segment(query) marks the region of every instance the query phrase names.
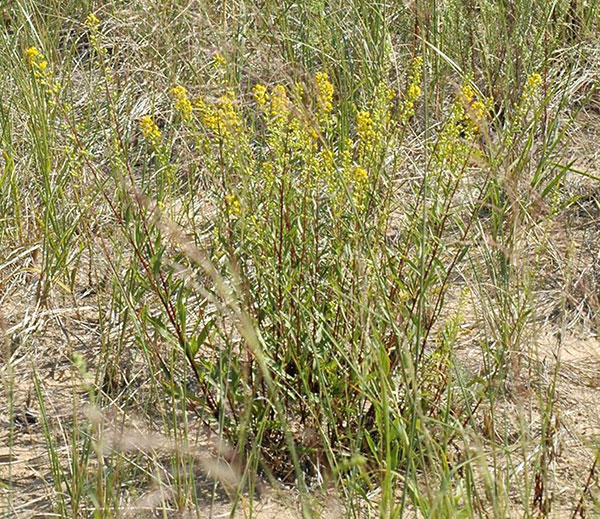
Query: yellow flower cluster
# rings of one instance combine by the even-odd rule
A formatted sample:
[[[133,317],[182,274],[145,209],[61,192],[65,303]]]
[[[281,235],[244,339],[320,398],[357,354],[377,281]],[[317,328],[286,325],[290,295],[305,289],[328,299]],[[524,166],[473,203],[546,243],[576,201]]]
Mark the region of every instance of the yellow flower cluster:
[[[252,90],[255,101],[260,108],[264,109],[269,101],[269,95],[267,90],[265,86],[261,84],[257,84]]]
[[[487,115],[488,111],[488,106],[484,102],[480,100],[475,100],[471,105],[471,113],[474,117],[476,122],[480,122],[480,121],[484,120]]]
[[[235,107],[234,92],[229,91],[219,99],[217,103],[218,110],[222,123],[228,131],[237,131],[241,126],[241,120]]]
[[[463,103],[463,107],[465,111],[464,118],[468,117],[471,121],[472,130],[476,132],[487,115],[488,109],[486,103],[481,100],[475,98],[475,92],[469,84],[466,84],[462,87],[460,95],[462,96]]]
[[[315,79],[318,97],[317,101],[318,113],[320,119],[325,120],[332,111],[333,109],[333,101],[334,89],[333,85],[329,80],[327,72],[316,72]]]
[[[540,73],[534,73],[529,76],[527,80],[521,97],[522,101],[521,111],[526,111],[528,107],[526,106],[531,98],[535,96],[536,92],[539,88],[542,83],[542,79]]]
[[[199,113],[201,122],[206,128],[208,130],[214,133],[219,133],[218,117],[215,109],[206,103],[203,98],[199,97],[193,100],[193,107],[197,109]]]
[[[230,214],[237,216],[241,214],[241,205],[239,201],[236,196],[237,195],[232,194],[227,194],[225,197],[226,207]]]
[[[256,103],[268,116],[273,131],[277,132],[282,130],[285,125],[289,122],[289,117],[291,102],[288,96],[286,88],[280,84],[275,86],[270,94],[265,86],[261,84],[258,84],[252,89],[253,97]]]
[[[271,105],[270,114],[273,119],[279,120],[283,120],[288,117],[290,103],[285,87],[282,85],[277,85],[273,90],[271,97]]]
[[[507,148],[512,148],[517,141],[519,140],[515,138],[525,127],[526,120],[530,111],[533,107],[536,99],[538,91],[542,83],[542,76],[538,73],[533,73],[526,80],[520,99],[515,105],[515,116],[510,126],[504,134],[503,142]]]
[[[275,168],[272,162],[272,161],[267,160],[261,164],[261,171],[262,175],[268,182],[272,182],[275,178]]]
[[[100,22],[98,18],[96,17],[94,13],[90,13],[87,17],[85,23],[88,28],[92,30],[97,30]]]
[[[174,98],[174,106],[181,116],[184,121],[189,121],[192,117],[192,104],[189,99],[187,90],[182,86],[178,85],[173,88],[171,92]]]
[[[470,84],[465,83],[458,93],[452,108],[452,112],[438,139],[435,152],[435,157],[439,163],[443,163],[451,169],[455,166],[461,168],[463,163],[474,151],[473,142],[484,124],[489,111],[489,101],[484,99],[478,99],[476,92]]]
[[[353,155],[353,150],[354,144],[351,138],[346,138],[344,142],[343,149],[341,155],[341,167],[344,172],[350,171],[352,165]]]
[[[310,157],[309,158],[309,166],[306,171],[309,175],[306,180],[310,185],[314,187],[318,181],[326,185],[331,189],[331,185],[335,169],[335,157],[333,151],[328,147],[324,147],[319,151]]]
[[[44,89],[48,95],[52,96],[58,94],[59,90],[59,84],[54,78],[52,73],[48,67],[48,62],[44,55],[34,46],[27,48],[25,54],[26,61],[29,67],[32,71],[35,78]]]
[[[284,164],[295,163],[298,167],[298,178],[312,185],[325,179],[329,176],[332,169],[328,150],[324,148],[320,150],[317,145],[319,134],[311,124],[307,118],[303,117],[304,110],[293,110],[294,107],[300,107],[304,93],[301,85],[297,84],[293,87],[291,99],[285,86],[280,84],[272,87],[269,92],[262,84],[257,84],[252,91],[254,99],[263,116],[266,129],[266,137],[265,144],[269,151],[269,159],[261,165],[262,177],[269,183],[275,179],[275,173],[280,174],[287,169]]]
[[[353,168],[353,180],[358,183],[361,184],[367,181],[368,177],[368,173],[367,170],[359,166],[357,166]]]
[[[401,124],[406,125],[414,115],[415,111],[415,104],[422,94],[420,86],[422,77],[423,61],[421,57],[417,57],[413,61],[410,74],[408,81],[408,85],[406,93],[400,107],[400,117],[399,117]]]
[[[41,53],[36,47],[33,46],[26,49],[25,54],[28,65],[32,68],[38,68],[44,71],[48,64]]]
[[[367,183],[369,178],[369,174],[366,168],[352,163],[352,152],[344,150],[342,157],[343,178],[347,184],[351,189],[351,194],[354,204],[357,209],[362,209],[364,205]],[[345,193],[338,202],[343,202],[346,198]]]
[[[370,147],[375,139],[376,135],[374,128],[374,123],[373,118],[370,111],[362,110],[357,113],[356,118],[356,123],[358,136],[362,144],[366,147]]]
[[[220,54],[216,54],[214,58],[214,67],[218,70],[225,69],[227,64],[227,62],[225,58]]]
[[[528,78],[527,83],[528,87],[530,90],[534,90],[541,84],[542,80],[541,75],[538,73],[534,73]]]
[[[465,104],[469,104],[472,102],[475,95],[475,91],[473,89],[469,84],[465,84],[461,89],[461,93],[464,100]]]
[[[413,84],[414,85],[410,85],[410,86],[407,93],[407,97],[411,99],[417,99],[421,94],[421,89],[419,85]]]
[[[215,106],[210,106],[201,98],[195,99],[194,104],[200,115],[200,119],[205,127],[211,132],[222,138],[228,138],[235,134],[242,126],[242,121],[236,110],[234,94],[232,91],[228,91],[218,99]]]
[[[87,17],[85,23],[86,27],[89,29],[89,37],[90,44],[95,51],[99,54],[103,55],[107,52],[101,47],[101,36],[99,30],[99,26],[100,22],[94,13],[90,13]]]
[[[156,148],[160,142],[162,135],[158,127],[152,118],[148,116],[145,116],[140,119],[140,127],[143,135],[146,140],[148,140],[151,145]]]

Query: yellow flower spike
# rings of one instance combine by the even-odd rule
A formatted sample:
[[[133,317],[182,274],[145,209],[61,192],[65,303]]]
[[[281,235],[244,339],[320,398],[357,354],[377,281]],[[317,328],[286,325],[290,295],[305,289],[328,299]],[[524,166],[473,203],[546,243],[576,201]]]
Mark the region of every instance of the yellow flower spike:
[[[208,130],[217,134],[220,134],[220,123],[219,118],[215,109],[207,104],[201,97],[194,99],[193,106],[198,109],[200,115],[200,119],[202,123]]]
[[[413,116],[415,112],[415,105],[422,92],[420,86],[422,74],[423,61],[421,57],[418,57],[413,60],[411,73],[408,79],[408,86],[403,99],[399,106],[400,112],[399,117],[401,124],[407,124]]]
[[[226,59],[219,53],[217,53],[214,58],[214,67],[217,69],[223,69],[226,67],[227,63]]]
[[[462,87],[461,91],[463,96],[466,103],[469,104],[472,102],[475,95],[474,91],[470,85],[467,84]]]
[[[295,96],[299,99],[302,99],[304,96],[304,89],[303,85],[299,82],[296,82],[294,86],[294,92]]]
[[[257,104],[260,108],[264,108],[267,104],[269,100],[269,95],[267,91],[266,87],[261,84],[256,84],[252,91],[254,99]]]
[[[408,92],[408,97],[412,99],[415,99],[421,96],[421,88],[417,85],[414,84],[409,87]]]
[[[526,117],[529,111],[532,107],[539,88],[542,83],[542,76],[538,73],[532,73],[527,79],[522,91],[520,101],[517,105],[517,112],[519,116],[519,120],[513,126],[512,134],[516,134],[521,128],[521,124]],[[509,135],[507,132],[507,139]]]
[[[326,169],[333,170],[335,166],[334,158],[334,154],[332,150],[325,147],[322,151],[321,155]]]
[[[265,161],[262,165],[261,169],[262,171],[263,176],[269,181],[273,180],[275,176],[275,168],[272,162],[270,161]]]
[[[233,215],[239,215],[241,212],[241,205],[237,197],[233,194],[227,194],[225,197],[226,206],[228,211]]]
[[[364,110],[358,112],[356,118],[357,132],[359,137],[364,144],[368,144],[372,142],[375,137],[375,132],[373,126],[374,122],[372,117],[371,112]]]
[[[183,120],[188,121],[192,118],[192,112],[193,110],[191,101],[189,99],[187,90],[181,85],[178,85],[173,88],[171,92],[174,98],[174,105],[175,109],[179,112]]]
[[[162,135],[158,127],[152,118],[148,116],[145,116],[140,119],[140,127],[144,138],[148,140],[152,145],[156,147],[159,143]]]
[[[542,80],[541,75],[538,73],[532,73],[527,80],[527,86],[528,86],[530,90],[534,90],[541,84]]]
[[[289,101],[285,87],[282,85],[277,85],[273,90],[271,97],[271,117],[278,119],[285,117],[289,112]]]
[[[368,174],[367,170],[359,166],[356,166],[353,170],[353,178],[355,182],[360,183],[365,183],[368,178]]]
[[[89,33],[88,37],[90,44],[95,51],[100,55],[106,55],[106,50],[101,46],[102,37],[99,31],[99,27],[100,21],[94,13],[89,13],[85,21],[85,26],[89,29]]]
[[[341,158],[342,168],[345,173],[349,172],[351,168],[354,144],[350,138],[346,138],[344,144],[343,150]]]
[[[172,89],[172,93],[176,98],[183,97],[187,97],[187,91],[183,86],[179,85],[177,85]]]
[[[25,50],[25,55],[27,62],[30,67],[33,67],[37,60],[37,58],[41,56],[40,52],[39,51],[35,46],[32,46]]]
[[[200,110],[206,109],[206,103],[205,103],[203,98],[201,97],[196,97],[191,100],[193,107],[194,107]]]
[[[238,130],[241,125],[241,121],[235,108],[235,97],[233,91],[229,90],[217,101],[218,117],[222,132],[222,135],[228,134],[233,130]]]
[[[333,85],[329,80],[327,72],[317,72],[315,76],[315,80],[317,88],[318,98],[318,108],[322,115],[325,116],[333,110],[333,103],[332,103],[334,91]]]
[[[529,101],[529,99],[535,95],[536,91],[540,86],[542,82],[542,76],[538,73],[533,73],[528,77],[526,82],[525,87],[521,96],[522,100],[527,104]],[[525,106],[521,108],[526,110]]]
[[[444,164],[449,168],[455,168],[472,155],[473,149],[472,144],[480,132],[485,130],[486,122],[491,106],[491,100],[481,97],[470,84],[465,83],[457,93],[449,118],[439,135],[434,154],[439,165]]]
[[[98,26],[100,22],[99,20],[94,13],[89,13],[86,19],[85,23],[88,28],[93,29],[97,29]]]
[[[472,116],[477,120],[475,121],[480,121],[484,119],[487,114],[487,107],[485,103],[481,101],[474,101],[471,105],[471,110]]]
[[[58,93],[60,89],[58,82],[54,78],[52,73],[49,69],[49,64],[44,55],[34,46],[32,46],[25,50],[25,58],[29,67],[30,68],[37,83],[42,86],[46,94],[50,98]],[[54,103],[56,100],[50,100]]]

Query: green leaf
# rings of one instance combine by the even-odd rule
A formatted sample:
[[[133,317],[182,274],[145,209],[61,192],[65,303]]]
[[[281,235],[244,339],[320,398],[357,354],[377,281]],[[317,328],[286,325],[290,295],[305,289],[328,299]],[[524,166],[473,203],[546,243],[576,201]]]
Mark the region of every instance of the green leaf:
[[[210,331],[214,325],[215,321],[211,319],[204,325],[199,334],[193,337],[187,342],[187,346],[188,354],[194,359],[200,348],[205,342],[207,338]]]

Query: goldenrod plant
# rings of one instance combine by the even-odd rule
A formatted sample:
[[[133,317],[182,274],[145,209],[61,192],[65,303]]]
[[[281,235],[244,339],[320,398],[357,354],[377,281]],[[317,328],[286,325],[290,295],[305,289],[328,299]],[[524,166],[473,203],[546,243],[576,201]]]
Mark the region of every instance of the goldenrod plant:
[[[129,517],[261,517],[271,508],[300,517],[477,518],[593,516],[598,513],[597,440],[570,421],[568,391],[588,397],[595,377],[573,381],[572,351],[560,358],[576,331],[593,343],[599,308],[591,271],[598,173],[584,169],[570,151],[597,104],[598,4],[566,0],[373,2],[320,0],[302,2],[106,0],[102,2],[18,0],[0,7],[0,187],[0,401],[0,517],[120,518]],[[593,423],[593,413],[574,396],[573,405]]]

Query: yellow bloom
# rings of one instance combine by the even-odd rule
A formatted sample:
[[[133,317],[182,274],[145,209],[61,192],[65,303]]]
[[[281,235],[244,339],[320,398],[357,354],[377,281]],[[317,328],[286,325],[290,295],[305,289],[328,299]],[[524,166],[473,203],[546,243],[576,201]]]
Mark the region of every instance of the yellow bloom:
[[[193,106],[198,110],[200,115],[200,119],[202,123],[208,130],[218,134],[219,132],[219,120],[216,113],[216,110],[212,107],[206,104],[204,100],[200,97],[193,100]]]
[[[467,84],[462,87],[461,91],[463,96],[466,103],[469,104],[472,102],[475,95],[474,91],[470,85]]]
[[[100,55],[106,55],[106,50],[101,46],[102,41],[102,37],[99,31],[99,27],[100,21],[94,13],[89,13],[85,20],[85,24],[89,31],[88,38],[91,45],[94,50]]]
[[[224,133],[239,129],[241,126],[241,121],[235,107],[235,99],[233,91],[229,91],[217,101],[218,115],[221,123],[224,127]]]
[[[372,142],[375,138],[374,122],[372,117],[371,112],[364,110],[358,112],[356,118],[357,132],[359,137],[363,143],[368,144]]]
[[[269,95],[267,91],[266,87],[260,84],[256,84],[252,91],[254,98],[256,102],[259,107],[264,108],[268,102],[269,98]]]
[[[152,118],[148,116],[143,116],[140,121],[140,126],[143,136],[154,146],[158,145],[162,135],[158,127]]]
[[[48,67],[48,62],[45,57],[36,47],[32,46],[25,50],[25,58],[29,67],[32,71],[34,77],[38,83],[44,88],[45,92],[50,98],[58,93],[60,89],[58,83],[54,78],[52,73]]]
[[[100,22],[98,18],[96,17],[94,13],[89,13],[86,19],[85,23],[88,28],[92,29],[96,29],[98,26]]]
[[[32,46],[27,49],[26,48],[25,55],[26,59],[29,65],[33,67],[35,62],[36,62],[38,57],[40,56],[40,52],[39,51],[35,46]]]
[[[237,131],[242,128],[243,122],[236,109],[235,102],[234,92],[229,90],[217,100],[216,106],[207,103],[201,98],[195,99],[193,104],[197,108],[202,124],[211,132],[222,138],[231,138],[235,136]]]
[[[354,144],[350,138],[346,138],[344,143],[343,150],[341,155],[342,169],[346,172],[350,171],[352,161]]]
[[[359,166],[356,166],[353,170],[353,178],[355,182],[360,183],[365,183],[368,178],[368,174],[367,170]]]
[[[328,171],[333,172],[335,167],[334,154],[332,150],[328,148],[323,148],[320,154],[321,159],[322,159],[325,170]]]
[[[225,197],[226,206],[228,211],[233,215],[239,215],[241,212],[241,205],[237,197],[233,194],[227,194]]]
[[[529,111],[532,107],[538,90],[542,82],[542,76],[538,73],[532,73],[527,79],[522,92],[520,102],[517,106],[517,111],[521,119],[524,119]],[[514,132],[515,134],[520,126],[521,125],[517,123],[514,127]]]
[[[223,69],[225,68],[227,63],[225,58],[219,53],[215,55],[214,60],[214,65],[216,69]]]
[[[407,93],[408,97],[412,100],[417,99],[421,94],[421,87],[415,84],[411,84],[409,88]]]
[[[287,95],[286,88],[282,85],[277,85],[274,89],[272,93],[271,115],[274,117],[282,117],[288,114],[289,110],[289,101]]]
[[[408,122],[413,116],[415,112],[415,105],[421,94],[421,90],[420,86],[422,74],[423,61],[421,57],[418,57],[413,60],[411,72],[408,81],[408,87],[405,95],[400,105],[400,114],[399,119],[402,124],[407,124]]]
[[[329,114],[333,109],[333,103],[332,103],[334,91],[333,84],[329,80],[327,72],[316,72],[315,78],[318,96],[318,110],[324,115]]]
[[[275,168],[272,162],[270,161],[266,161],[262,164],[261,169],[263,174],[268,180],[272,180],[274,178],[275,174]]]
[[[541,84],[542,80],[541,75],[538,73],[532,73],[527,80],[527,86],[528,86],[530,90],[534,90]]]
[[[304,95],[304,89],[303,85],[299,82],[296,82],[294,86],[294,94],[297,99],[302,99]]]
[[[188,96],[187,90],[182,86],[178,85],[173,88],[171,92],[174,98],[174,105],[176,110],[180,113],[182,118],[187,121],[191,119],[192,113],[193,108]]]
[[[481,101],[474,101],[471,105],[471,112],[476,121],[480,121],[486,117],[487,111],[487,107],[485,103]]]

